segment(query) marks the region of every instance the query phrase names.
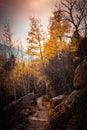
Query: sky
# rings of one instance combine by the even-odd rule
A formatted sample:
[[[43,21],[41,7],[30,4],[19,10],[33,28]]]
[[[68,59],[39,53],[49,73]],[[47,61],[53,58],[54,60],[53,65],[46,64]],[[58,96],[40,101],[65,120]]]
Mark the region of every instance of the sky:
[[[40,19],[41,22],[44,27],[45,31],[46,30],[46,26],[47,28],[49,18],[52,14],[52,12],[57,1],[59,3],[60,0],[0,0],[0,9],[1,7],[4,11],[4,15],[10,16],[11,20],[12,34],[13,32],[12,39],[16,42],[18,40],[24,44],[22,45],[24,45],[26,41],[25,40],[25,39],[27,35],[27,33],[29,29],[29,17],[31,16],[35,16]]]

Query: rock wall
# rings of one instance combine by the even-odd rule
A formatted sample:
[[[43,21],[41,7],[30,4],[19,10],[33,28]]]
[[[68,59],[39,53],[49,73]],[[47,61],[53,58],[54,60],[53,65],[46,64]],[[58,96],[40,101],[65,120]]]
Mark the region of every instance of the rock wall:
[[[55,113],[51,118],[49,122],[50,122],[46,129],[47,130],[86,130],[87,128],[87,60],[85,60],[76,68],[75,72],[74,85],[75,90],[70,93],[70,94],[66,96],[62,102],[55,107]]]
[[[76,68],[75,72],[74,85],[75,89],[79,89],[85,87],[86,86],[87,88],[87,59],[86,59]]]

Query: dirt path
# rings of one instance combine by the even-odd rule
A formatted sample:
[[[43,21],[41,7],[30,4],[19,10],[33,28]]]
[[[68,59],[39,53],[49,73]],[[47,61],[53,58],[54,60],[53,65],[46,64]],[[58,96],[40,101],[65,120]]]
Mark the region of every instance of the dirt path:
[[[29,116],[28,120],[29,118],[29,128],[26,130],[44,130],[46,126],[48,123],[48,111],[45,106],[42,105],[42,101],[43,97],[41,97],[37,99],[37,103],[39,108],[39,112],[38,110],[33,116]]]
[[[37,102],[38,106],[40,109],[41,110],[45,110],[43,109],[47,110],[46,109],[42,104],[43,97],[39,97],[38,99],[37,97]]]

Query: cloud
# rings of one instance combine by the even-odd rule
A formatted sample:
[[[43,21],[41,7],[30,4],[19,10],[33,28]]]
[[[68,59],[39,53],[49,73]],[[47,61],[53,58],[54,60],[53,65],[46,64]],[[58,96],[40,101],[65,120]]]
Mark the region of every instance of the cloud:
[[[41,20],[44,24],[47,23],[48,19],[52,13],[52,12],[54,8],[55,3],[61,1],[59,0],[0,0],[0,12],[2,12],[3,17],[6,17],[11,16],[13,20],[14,19],[15,20],[19,18],[22,22],[24,18],[25,19],[27,18],[25,17],[34,16],[35,16],[41,19]],[[1,15],[1,17],[0,20],[2,17]]]
[[[8,11],[9,15],[11,13],[13,15],[23,16],[27,15],[25,16],[32,15],[36,15],[40,17],[45,16],[49,17],[48,16],[52,11],[56,2],[61,1],[59,0],[0,0],[0,8],[3,8],[4,12],[6,11],[6,14]]]

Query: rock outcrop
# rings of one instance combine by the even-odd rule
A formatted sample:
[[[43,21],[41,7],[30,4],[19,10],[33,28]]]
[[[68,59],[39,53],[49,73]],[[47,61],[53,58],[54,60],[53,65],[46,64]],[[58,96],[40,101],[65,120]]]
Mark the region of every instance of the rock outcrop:
[[[1,108],[0,115],[0,129],[3,130],[15,130],[13,129],[17,130],[21,129],[22,130],[26,130],[27,126],[28,124],[29,126],[29,122],[27,118],[27,117],[32,115],[36,110],[35,109],[36,107],[35,106],[37,102],[36,103],[36,99],[35,94],[31,93],[29,93],[29,94],[21,98],[20,99],[13,102],[7,106],[2,109]]]
[[[61,103],[65,96],[66,95],[60,95],[56,97],[55,97],[50,100],[50,105],[51,103],[52,108],[56,107],[57,105]]]
[[[37,104],[36,99],[36,95],[33,93],[29,93],[29,94],[23,97],[19,100],[19,103],[22,103],[30,105],[36,105]]]
[[[74,85],[75,89],[79,89],[85,87],[86,86],[87,88],[87,59],[86,59],[76,68],[75,72]]]
[[[75,71],[75,75],[74,84],[75,90],[70,93],[72,94],[67,95],[60,104],[58,104],[55,108],[55,114],[51,117],[50,122],[46,129],[47,130],[86,130],[87,128],[87,60],[86,60],[81,63],[83,64],[81,64],[77,67]]]

